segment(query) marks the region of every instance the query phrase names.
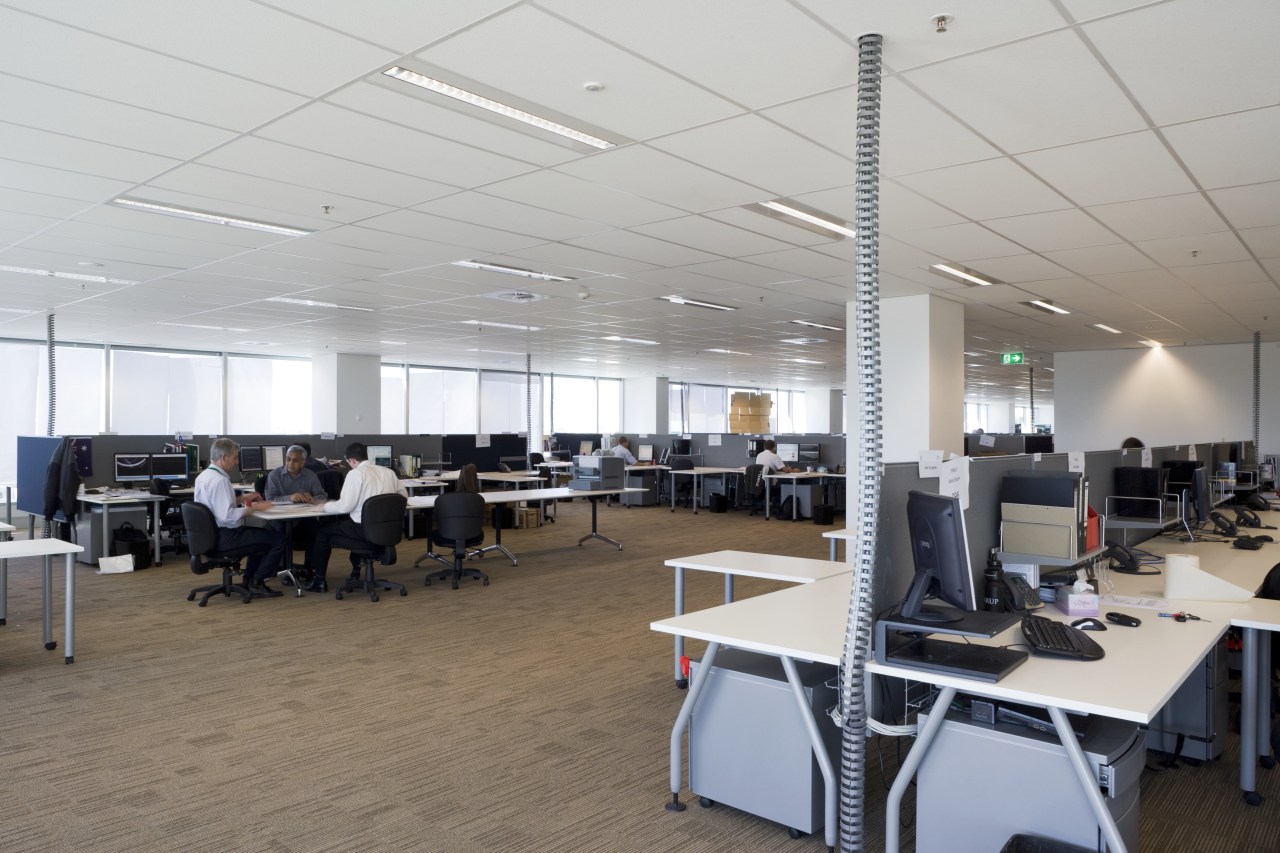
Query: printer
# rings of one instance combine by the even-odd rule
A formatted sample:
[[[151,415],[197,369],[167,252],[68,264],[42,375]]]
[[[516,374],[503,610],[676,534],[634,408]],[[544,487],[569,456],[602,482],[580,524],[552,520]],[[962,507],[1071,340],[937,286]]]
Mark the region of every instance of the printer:
[[[624,489],[625,461],[619,457],[611,456],[574,456],[572,467],[572,478],[568,484],[569,489],[584,490],[615,489]]]

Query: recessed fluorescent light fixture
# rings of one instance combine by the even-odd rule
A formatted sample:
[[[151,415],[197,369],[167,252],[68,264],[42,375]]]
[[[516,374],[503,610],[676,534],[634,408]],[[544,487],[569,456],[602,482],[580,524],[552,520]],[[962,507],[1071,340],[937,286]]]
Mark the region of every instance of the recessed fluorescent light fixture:
[[[805,210],[793,202],[767,201],[758,203],[758,207],[797,220],[826,231],[852,238],[857,236],[855,231],[849,228],[845,223],[839,222],[815,211]]]
[[[985,354],[984,353],[972,351],[964,351],[964,355],[974,357],[979,357]]]
[[[823,362],[801,358],[792,358],[786,360],[793,363],[803,364],[816,365],[824,364]]]
[[[215,224],[260,231],[287,236],[305,236],[313,233],[312,231],[275,224],[243,219],[220,214],[177,207],[123,197],[116,197],[111,203],[128,208]]]
[[[480,348],[468,348],[467,351],[471,352],[491,354],[496,354],[515,355],[522,356],[526,354],[522,352],[502,351],[489,350]]]
[[[1042,300],[1030,300],[1027,304],[1049,313],[1064,315],[1071,313],[1068,310],[1055,305],[1050,302]]]
[[[455,261],[452,265],[468,268],[483,270],[554,282],[564,282],[577,280],[573,277],[563,276],[516,267],[504,265],[472,261]]]
[[[826,343],[828,340],[814,337],[798,337],[800,338],[783,339],[780,343],[796,345],[808,345],[822,343]]]
[[[461,323],[473,325],[522,331],[540,331],[542,327],[536,327],[530,326],[489,321],[471,320],[465,320]]]
[[[0,266],[0,271],[59,278],[71,280],[126,285],[139,284],[137,281],[114,278],[97,275],[63,272],[44,269],[7,266]]]
[[[716,348],[706,349],[705,352],[721,354],[727,354],[748,356],[749,354],[728,349]]]
[[[957,278],[967,284],[982,286],[988,286],[1002,283],[996,280],[970,269],[950,264],[932,264],[930,269],[947,277]]]
[[[658,297],[660,300],[667,301],[675,304],[688,305],[716,310],[727,311],[736,310],[729,306],[689,299],[679,296],[673,295],[669,296]]]
[[[1138,342],[1149,347],[1156,348],[1161,348],[1162,344],[1156,341],[1148,339],[1143,339]]]
[[[383,71],[384,75],[489,111],[500,115],[599,149],[611,149],[615,144],[550,120],[468,91],[398,66],[394,66]]]
[[[244,346],[278,346],[280,342],[257,341],[249,340],[235,342],[235,345]]]
[[[246,328],[220,327],[221,326],[177,323],[159,323],[156,325],[214,331],[241,332],[250,331]]]
[[[345,305],[330,302],[288,297],[270,297],[263,301],[279,303],[292,304],[313,307],[333,308],[347,310],[366,312],[373,312],[372,308]]]
[[[841,332],[846,330],[842,328],[815,322],[800,320],[792,320],[791,323],[803,326]]]
[[[657,341],[642,339],[637,339],[622,337],[614,335],[601,338],[603,340],[613,342],[624,342],[641,345],[653,346],[658,345]]]
[[[0,313],[26,314],[35,313],[35,309],[17,309],[0,307]]]
[[[1096,323],[1092,326],[1103,331],[1115,334],[1121,334],[1120,330],[1111,327],[1100,323]]]

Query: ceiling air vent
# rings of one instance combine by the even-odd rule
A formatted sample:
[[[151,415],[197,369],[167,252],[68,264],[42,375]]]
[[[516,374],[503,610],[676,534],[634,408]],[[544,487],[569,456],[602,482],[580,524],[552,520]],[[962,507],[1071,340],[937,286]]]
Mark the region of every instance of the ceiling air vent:
[[[503,291],[486,294],[486,298],[507,302],[519,304],[525,304],[542,300],[546,298],[544,295],[526,291],[514,290],[509,291]]]

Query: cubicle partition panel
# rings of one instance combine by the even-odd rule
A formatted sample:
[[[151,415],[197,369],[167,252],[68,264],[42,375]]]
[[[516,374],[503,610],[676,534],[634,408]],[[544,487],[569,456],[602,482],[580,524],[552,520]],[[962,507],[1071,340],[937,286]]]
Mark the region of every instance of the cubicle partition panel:
[[[504,457],[525,456],[527,449],[526,437],[516,434],[492,434],[488,436],[489,447],[476,447],[477,436],[473,434],[447,435],[442,437],[441,446],[443,453],[449,456],[449,469],[458,469],[467,464],[475,464],[478,471],[483,472],[498,471],[500,463]]]

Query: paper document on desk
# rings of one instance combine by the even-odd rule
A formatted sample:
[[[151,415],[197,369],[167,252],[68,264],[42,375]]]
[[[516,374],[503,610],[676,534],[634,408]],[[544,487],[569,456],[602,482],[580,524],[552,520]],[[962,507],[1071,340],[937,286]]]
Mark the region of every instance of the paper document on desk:
[[[1127,596],[1111,594],[1105,594],[1099,597],[1102,604],[1124,607],[1131,607],[1164,611],[1168,611],[1176,609],[1171,605],[1169,600],[1160,598],[1133,596]]]

